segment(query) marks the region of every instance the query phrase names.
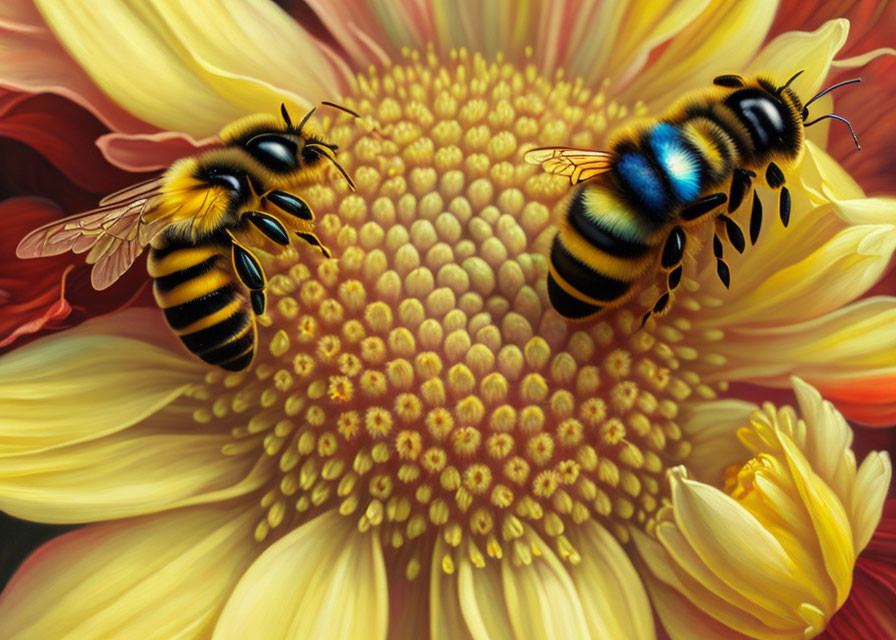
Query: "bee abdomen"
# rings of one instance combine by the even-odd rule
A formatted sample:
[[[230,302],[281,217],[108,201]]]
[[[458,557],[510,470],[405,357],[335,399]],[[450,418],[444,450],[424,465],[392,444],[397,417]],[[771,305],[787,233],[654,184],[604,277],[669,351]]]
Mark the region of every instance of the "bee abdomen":
[[[256,340],[256,326],[247,298],[233,277],[227,257],[219,246],[181,246],[163,242],[151,251],[148,266],[149,273],[154,279],[154,294],[167,322],[188,349],[206,362],[230,370],[243,370],[253,359]]]
[[[580,260],[566,247],[558,234],[553,241],[550,254],[550,261],[557,275],[574,290],[593,300],[610,302],[622,297],[628,290],[631,285],[631,281],[624,281],[604,274]]]

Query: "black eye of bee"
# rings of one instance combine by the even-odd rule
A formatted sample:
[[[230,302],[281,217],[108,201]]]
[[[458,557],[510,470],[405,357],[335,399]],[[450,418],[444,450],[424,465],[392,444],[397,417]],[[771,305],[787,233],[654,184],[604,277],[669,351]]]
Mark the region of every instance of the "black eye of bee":
[[[750,133],[757,150],[761,152],[766,152],[772,149],[781,149],[791,137],[787,121],[782,113],[786,107],[777,99],[765,92],[758,89],[744,89],[735,92],[725,99],[725,104],[734,111]]]
[[[278,173],[285,173],[293,171],[299,168],[297,156],[298,147],[295,140],[277,133],[267,133],[255,136],[245,143],[245,150],[256,160],[271,171]]]

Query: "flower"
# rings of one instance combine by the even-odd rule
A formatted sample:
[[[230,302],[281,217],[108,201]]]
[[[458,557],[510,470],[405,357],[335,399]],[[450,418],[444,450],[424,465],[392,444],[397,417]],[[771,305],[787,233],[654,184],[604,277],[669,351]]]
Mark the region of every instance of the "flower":
[[[671,504],[658,512],[652,537],[634,529],[635,542],[650,573],[647,580],[657,610],[671,638],[810,638],[819,634],[850,593],[854,563],[878,524],[891,478],[891,464],[887,453],[871,452],[858,468],[850,446],[853,434],[840,414],[813,389],[799,379],[793,379],[802,419],[790,408],[776,409],[771,403],[752,413],[749,428],[739,428],[738,438],[753,455],[747,462],[727,467],[723,489],[690,478],[683,467],[670,470]],[[716,443],[704,442],[714,453],[713,465],[732,454],[723,450],[732,445],[730,434],[715,433]],[[691,470],[698,475],[702,471],[692,460]]]
[[[726,292],[705,254],[694,252],[672,311],[638,331],[635,304],[587,324],[569,325],[549,308],[542,248],[568,183],[521,163],[522,153],[536,145],[598,146],[629,116],[659,114],[672,99],[722,73],[769,71],[783,78],[805,67],[793,87],[805,97],[819,90],[848,31],[845,21],[830,21],[811,33],[784,33],[760,49],[773,15],[756,2],[536,7],[494,32],[490,5],[416,5],[310,4],[333,38],[321,43],[267,1],[104,3],[104,9],[42,1],[7,3],[1,51],[40,53],[39,65],[2,67],[0,83],[24,91],[52,90],[86,108],[111,131],[97,141],[107,160],[130,171],[156,169],[201,146],[229,120],[285,102],[291,111],[336,97],[363,117],[326,116],[314,124],[334,142],[359,191],[333,179],[300,190],[318,215],[317,231],[336,256],[328,262],[306,247],[266,260],[270,311],[260,318],[258,360],[248,372],[230,374],[207,367],[182,350],[154,308],[129,308],[16,348],[0,358],[0,509],[17,517],[56,523],[93,523],[46,544],[24,564],[0,597],[0,628],[12,637],[76,635],[260,637],[655,637],[651,605],[633,562],[633,537],[649,536],[685,481],[681,466],[712,486],[732,459],[732,426],[741,426],[754,405],[718,396],[739,389],[783,388],[798,374],[855,419],[882,424],[894,418],[893,297],[860,298],[882,275],[896,244],[890,198],[867,198],[811,134],[803,162],[790,175],[795,213],[787,231],[768,219],[754,248],[731,259],[732,287]],[[840,539],[835,550],[854,556],[860,545]],[[829,618],[845,591],[821,610]]]

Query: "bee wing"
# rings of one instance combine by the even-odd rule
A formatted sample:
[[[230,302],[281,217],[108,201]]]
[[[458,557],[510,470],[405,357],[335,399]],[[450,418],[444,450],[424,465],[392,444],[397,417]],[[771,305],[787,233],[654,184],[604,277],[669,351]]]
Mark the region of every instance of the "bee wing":
[[[125,202],[132,202],[158,190],[162,185],[164,178],[163,174],[142,182],[128,186],[104,197],[99,203],[100,208]]]
[[[108,205],[61,220],[49,223],[32,231],[23,238],[16,249],[16,256],[24,259],[56,255],[69,251],[76,253],[89,252],[85,262],[94,265],[91,274],[91,282],[95,289],[102,290],[114,283],[134,262],[150,239],[167,224],[167,219],[149,223],[143,222],[143,215],[157,192],[157,188],[144,196],[112,205]]]
[[[613,156],[610,152],[566,147],[545,147],[533,149],[526,153],[524,158],[527,163],[539,165],[547,172],[553,174],[568,176],[573,185],[610,170],[612,166]]]

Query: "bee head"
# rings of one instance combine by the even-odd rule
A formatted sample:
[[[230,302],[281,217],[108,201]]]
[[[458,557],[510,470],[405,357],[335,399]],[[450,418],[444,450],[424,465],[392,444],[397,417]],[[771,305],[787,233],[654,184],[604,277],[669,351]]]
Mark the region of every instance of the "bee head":
[[[761,77],[735,90],[724,99],[725,105],[729,107],[750,135],[755,151],[760,154],[774,153],[789,157],[798,155],[802,145],[803,133],[802,106],[798,97],[788,86],[796,76],[779,88],[769,79]]]
[[[354,183],[336,159],[337,146],[326,142],[318,137],[303,132],[305,125],[315,111],[313,107],[304,117],[298,125],[294,127],[285,105],[281,105],[281,113],[285,126],[281,131],[262,131],[244,141],[242,146],[254,159],[271,172],[282,175],[298,174],[317,167],[324,161],[330,162],[337,168],[354,190]]]

